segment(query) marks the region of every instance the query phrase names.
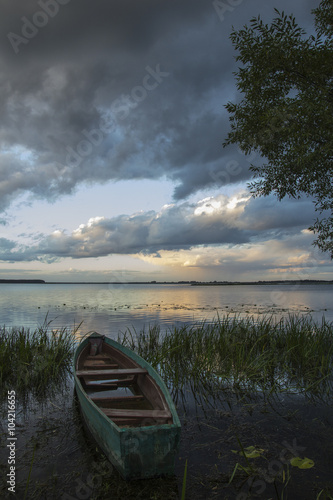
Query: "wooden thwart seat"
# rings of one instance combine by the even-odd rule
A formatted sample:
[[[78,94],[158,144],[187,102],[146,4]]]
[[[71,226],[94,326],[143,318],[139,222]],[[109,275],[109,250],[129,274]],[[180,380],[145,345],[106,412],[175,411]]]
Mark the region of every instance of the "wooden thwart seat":
[[[115,363],[107,362],[103,360],[86,360],[84,364],[84,370],[97,369],[118,369],[119,365]]]
[[[104,390],[108,388],[112,389],[116,389],[119,387],[126,387],[134,384],[135,380],[135,376],[130,376],[132,377],[120,379],[107,382],[98,383],[98,381],[97,380],[93,380],[89,378],[84,377],[83,379],[87,387],[90,388],[104,389]]]
[[[113,396],[107,395],[109,396],[92,396],[90,397],[92,401],[97,402],[109,401],[116,402],[120,402],[124,401],[129,402],[135,402],[140,401],[144,399],[144,396],[142,395],[119,396]]]
[[[100,377],[102,376],[106,378],[110,378],[119,376],[137,375],[142,374],[146,374],[149,372],[143,368],[128,368],[126,369],[121,369],[89,370],[77,370],[76,373],[78,377]]]
[[[108,354],[102,353],[94,355],[88,355],[86,358],[86,360],[106,360],[110,362],[112,362],[112,361],[111,357]]]
[[[115,409],[105,408],[99,407],[108,417],[117,419],[122,418],[132,418],[136,419],[138,418],[143,419],[147,418],[152,419],[169,419],[172,417],[170,412],[167,410],[148,410],[126,409]]]

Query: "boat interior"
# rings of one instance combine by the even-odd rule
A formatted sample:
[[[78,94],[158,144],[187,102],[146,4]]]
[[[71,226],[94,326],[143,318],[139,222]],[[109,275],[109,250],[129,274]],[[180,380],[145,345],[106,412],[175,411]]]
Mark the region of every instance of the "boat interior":
[[[103,336],[92,336],[78,357],[76,365],[76,372],[84,390],[91,399],[100,409],[107,416],[119,427],[138,427],[173,423],[172,415],[163,394],[158,385],[145,368],[143,368],[131,358],[112,346],[106,343]]]

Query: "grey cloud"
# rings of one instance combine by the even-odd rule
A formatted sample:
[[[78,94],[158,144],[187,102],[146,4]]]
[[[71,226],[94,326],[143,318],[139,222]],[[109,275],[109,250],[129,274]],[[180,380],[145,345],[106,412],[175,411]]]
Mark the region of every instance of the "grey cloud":
[[[77,232],[70,235],[60,234],[51,235],[41,242],[36,250],[38,254],[53,255],[60,257],[66,256],[75,258],[98,257],[113,254],[135,254],[139,253],[154,254],[161,250],[177,250],[202,244],[241,243],[249,240],[245,231],[241,231],[232,226],[218,216],[209,217],[204,215],[194,216],[188,206],[171,208],[159,214],[152,212],[130,216],[120,216],[113,219],[107,219],[96,221],[91,221]]]
[[[7,36],[9,32],[22,35],[23,18],[33,20],[44,1],[25,0],[20,2],[4,2],[0,24],[1,45],[0,106],[1,114],[0,143],[4,153],[1,159],[2,182],[0,189],[3,210],[16,197],[26,191],[40,197],[51,198],[70,193],[82,183],[124,179],[158,179],[166,176],[176,182],[175,199],[180,200],[201,189],[238,182],[249,178],[248,163],[233,149],[223,150],[222,145],[229,128],[227,115],[223,106],[228,100],[236,98],[233,72],[236,68],[233,51],[228,37],[233,23],[240,27],[260,12],[270,19],[274,14],[273,3],[260,0],[242,3],[226,14],[222,23],[211,1],[201,0],[111,1],[70,0],[59,6],[58,12],[33,36],[19,46],[19,51],[16,55]],[[77,153],[86,137],[83,132],[99,131],[108,120],[115,124],[110,130],[103,129],[103,139],[97,145],[90,141],[91,153],[68,162],[68,148]],[[148,66],[154,70],[159,66],[168,75],[152,90],[153,79],[149,79],[150,90],[142,89]],[[301,24],[310,19],[313,2],[308,0],[299,6],[293,5],[294,12]],[[229,177],[225,175],[225,165],[233,159],[241,164],[241,173]],[[281,0],[278,8],[290,12],[290,2]]]
[[[15,247],[15,243],[5,238],[1,237],[0,239],[0,243],[1,251],[5,251],[5,252],[14,248]]]
[[[10,240],[6,238],[0,238],[0,260],[8,262],[18,262],[25,261],[38,260],[37,255],[26,246],[17,245],[16,242]]]
[[[259,199],[251,198],[248,203],[246,209],[239,218],[239,222],[242,227],[250,227],[259,234],[268,230],[281,231],[285,234],[289,227],[292,231],[294,227],[301,227],[305,228],[309,226],[315,215],[313,202],[305,197],[298,200],[287,198],[281,202],[277,201],[275,197],[270,196]]]
[[[10,261],[21,260],[41,260],[48,262],[67,257],[76,259],[101,257],[112,254],[148,254],[158,256],[159,251],[188,249],[203,246],[225,245],[230,248],[258,241],[285,239],[288,235],[299,234],[307,227],[309,200],[305,200],[302,205],[303,210],[292,216],[296,203],[293,199],[287,202],[280,213],[276,208],[273,201],[249,199],[245,194],[234,201],[222,195],[205,199],[195,204],[185,202],[177,205],[169,205],[162,208],[160,212],[150,211],[110,218],[98,217],[91,219],[70,234],[58,230],[50,235],[30,235],[34,243],[28,247],[16,247],[14,243],[4,239],[1,244],[1,259]]]

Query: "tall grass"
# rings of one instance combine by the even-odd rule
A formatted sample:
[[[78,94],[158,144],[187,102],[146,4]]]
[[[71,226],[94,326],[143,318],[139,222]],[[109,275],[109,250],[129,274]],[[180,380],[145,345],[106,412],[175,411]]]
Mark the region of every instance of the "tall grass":
[[[10,329],[0,328],[0,378],[1,396],[7,393],[7,390],[14,390],[22,394],[29,391],[38,396],[42,394],[49,388],[57,384],[62,377],[70,370],[75,340],[75,331],[70,331],[65,328],[58,330],[50,330],[50,324],[45,321],[44,325],[32,331],[23,327],[18,329],[14,328]]]
[[[150,327],[148,331],[143,330],[138,333],[134,330],[127,329],[118,340],[137,352],[158,370],[173,390],[181,390],[188,384],[197,387],[214,389],[251,390],[274,392],[290,390],[305,393],[312,396],[323,396],[332,392],[333,344],[333,324],[322,320],[321,324],[316,323],[310,316],[289,316],[277,321],[270,317],[264,317],[258,320],[251,317],[244,318],[228,316],[218,317],[214,322],[170,328],[166,333],[162,334],[158,326]]]

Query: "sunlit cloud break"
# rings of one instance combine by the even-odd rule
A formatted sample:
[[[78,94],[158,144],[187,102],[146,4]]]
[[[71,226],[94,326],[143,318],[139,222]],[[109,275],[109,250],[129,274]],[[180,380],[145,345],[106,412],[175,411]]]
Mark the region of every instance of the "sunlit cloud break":
[[[48,262],[67,257],[75,259],[104,257],[113,254],[130,254],[155,255],[164,250],[175,251],[210,245],[224,245],[235,246],[253,242],[260,237],[261,241],[275,237],[280,238],[296,231],[302,236],[306,227],[306,221],[311,207],[308,201],[297,201],[303,204],[303,211],[293,211],[294,203],[291,199],[285,210],[290,215],[287,219],[282,211],[276,211],[276,201],[272,198],[255,201],[244,191],[230,197],[223,195],[205,198],[195,203],[170,204],[163,206],[159,212],[152,210],[146,212],[142,211],[129,215],[121,215],[114,217],[96,216],[81,224],[69,234],[64,230],[58,229],[47,235],[43,235],[35,245],[18,247],[14,242],[3,239],[1,259],[9,261],[36,260],[44,260]]]

